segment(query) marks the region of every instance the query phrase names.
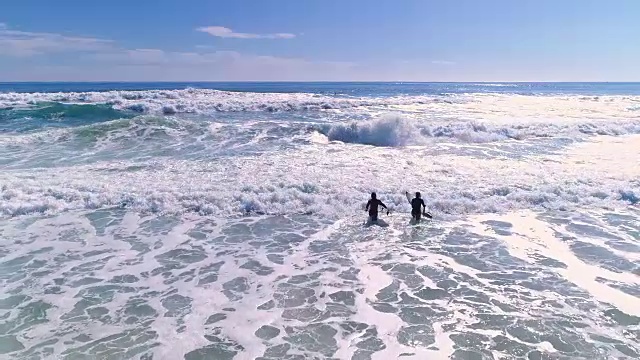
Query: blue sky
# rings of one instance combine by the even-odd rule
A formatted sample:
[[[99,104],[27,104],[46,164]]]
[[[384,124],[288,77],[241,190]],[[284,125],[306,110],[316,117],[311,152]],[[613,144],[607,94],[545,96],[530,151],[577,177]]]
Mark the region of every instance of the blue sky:
[[[230,80],[291,81],[594,81],[640,81],[640,0],[439,0],[339,0],[232,0],[141,0],[79,1],[21,0],[0,3],[0,81],[226,81]]]

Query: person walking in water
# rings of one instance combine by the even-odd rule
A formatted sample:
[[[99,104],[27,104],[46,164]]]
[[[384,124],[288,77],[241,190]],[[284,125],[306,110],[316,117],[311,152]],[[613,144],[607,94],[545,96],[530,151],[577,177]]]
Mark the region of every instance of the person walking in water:
[[[385,209],[387,209],[387,214],[389,213],[386,205],[380,201],[377,197],[375,192],[371,192],[371,198],[367,203],[365,211],[369,212],[370,221],[375,222],[377,222],[378,218],[378,207],[381,206]]]
[[[429,218],[432,216],[426,212],[426,206],[421,196],[420,192],[415,192],[415,198],[411,199],[408,192],[405,192],[406,196],[410,203],[412,208],[411,213],[413,219],[417,222],[421,221],[421,216],[423,215]]]

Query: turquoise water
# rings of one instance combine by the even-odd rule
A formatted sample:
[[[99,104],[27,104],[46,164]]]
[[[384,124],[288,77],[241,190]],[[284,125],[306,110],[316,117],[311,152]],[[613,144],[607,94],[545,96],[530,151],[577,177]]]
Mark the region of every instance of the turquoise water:
[[[637,358],[640,351],[640,225],[638,203],[640,195],[640,83],[155,83],[1,83],[0,96],[0,355],[17,359],[275,359],[386,359],[407,358],[502,359]],[[421,191],[434,221],[411,227],[405,192]],[[366,225],[365,203],[373,190],[392,211],[377,225]]]

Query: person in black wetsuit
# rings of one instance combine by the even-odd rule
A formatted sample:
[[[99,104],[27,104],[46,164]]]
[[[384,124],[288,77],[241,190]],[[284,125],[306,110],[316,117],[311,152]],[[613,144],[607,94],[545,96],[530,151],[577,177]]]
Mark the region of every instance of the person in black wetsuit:
[[[378,207],[381,206],[386,209],[387,209],[386,205],[380,201],[377,197],[375,192],[371,192],[371,198],[367,203],[366,208],[365,210],[369,212],[369,216],[371,221],[376,222],[378,219]],[[387,212],[388,214],[388,209]]]
[[[428,217],[431,217],[426,212],[426,206],[421,196],[420,192],[416,192],[415,194],[415,198],[413,198],[410,202],[412,208],[411,212],[412,218],[416,220],[416,221],[420,221],[423,214]],[[408,199],[409,197],[408,191],[406,194]]]

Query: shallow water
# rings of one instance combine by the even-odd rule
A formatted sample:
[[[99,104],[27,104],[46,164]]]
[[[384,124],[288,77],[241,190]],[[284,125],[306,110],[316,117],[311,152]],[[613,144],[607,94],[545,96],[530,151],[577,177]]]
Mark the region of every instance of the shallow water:
[[[101,210],[90,212],[71,212],[59,216],[3,220],[0,272],[4,289],[2,303],[3,352],[18,358],[46,358],[54,355],[64,359],[93,358],[282,358],[372,358],[463,358],[637,358],[640,335],[638,212],[540,213],[527,212],[508,215],[485,215],[447,222],[434,221],[411,227],[400,213],[387,219],[389,227],[367,226],[353,217],[332,223],[304,215],[270,216],[226,219],[192,216],[174,217],[142,216],[123,210]]]

